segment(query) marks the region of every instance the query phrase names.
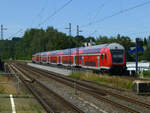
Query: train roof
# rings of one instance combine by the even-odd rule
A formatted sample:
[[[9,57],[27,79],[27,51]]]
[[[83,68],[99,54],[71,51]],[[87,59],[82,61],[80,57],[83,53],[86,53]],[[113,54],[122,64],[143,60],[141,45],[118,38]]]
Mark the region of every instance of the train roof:
[[[103,44],[92,46],[82,48],[83,50],[90,49],[97,49],[106,48],[106,47],[110,49],[116,49],[117,46],[117,49],[123,49],[125,48],[121,45],[117,43],[112,43],[110,44]]]
[[[121,45],[117,43],[113,43],[109,44],[104,44],[93,46],[86,47],[82,48],[79,49],[82,50],[82,54],[92,54],[99,53],[102,48],[109,48],[110,50],[117,49],[123,49],[124,51],[124,47]]]
[[[47,54],[47,52],[41,52],[41,54],[39,55],[46,56]]]
[[[103,44],[92,46],[86,47],[74,48],[62,50],[51,51],[38,53],[36,54],[37,56],[40,55],[50,55],[54,56],[59,55],[69,55],[70,53],[73,54],[77,54],[77,52],[78,50],[80,54],[92,54],[99,53],[102,48],[109,48],[111,50],[116,49],[114,50],[119,49],[124,50],[124,47],[121,45],[117,43],[112,43],[110,44]]]
[[[36,53],[33,55],[38,56],[40,55],[40,53]]]
[[[108,48],[112,50],[115,49],[120,49],[124,50],[124,47],[121,45],[117,43],[110,43],[112,44],[108,44],[107,47]]]

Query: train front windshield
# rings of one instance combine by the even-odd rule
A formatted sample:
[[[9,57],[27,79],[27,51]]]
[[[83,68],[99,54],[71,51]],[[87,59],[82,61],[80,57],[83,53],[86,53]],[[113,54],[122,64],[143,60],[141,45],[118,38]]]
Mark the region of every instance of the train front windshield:
[[[111,52],[112,60],[113,64],[123,64],[124,62],[123,63],[124,59],[123,50],[111,50]]]

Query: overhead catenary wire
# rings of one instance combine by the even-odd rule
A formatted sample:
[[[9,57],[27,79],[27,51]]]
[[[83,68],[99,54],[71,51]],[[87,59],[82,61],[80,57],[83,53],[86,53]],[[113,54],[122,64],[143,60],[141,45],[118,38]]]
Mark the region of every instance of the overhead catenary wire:
[[[123,34],[134,35],[147,34],[149,34],[150,36],[150,31],[143,31],[139,32],[133,32],[121,33],[119,34]]]
[[[30,26],[32,27],[33,24],[35,20],[41,17],[41,16],[44,12],[48,3],[48,0],[45,0],[45,2],[41,8],[38,14],[33,18]]]
[[[96,17],[97,19],[97,17],[102,10],[106,5],[106,4],[110,3],[110,0],[108,0],[104,2],[98,7],[98,10],[93,17],[93,19],[94,21]]]
[[[47,5],[48,0],[46,0],[43,6],[40,11],[32,20],[30,25],[28,26],[32,27],[33,24],[36,18],[37,18],[43,13],[45,9],[45,5]],[[18,31],[12,34],[8,37],[8,41],[9,40],[16,35],[20,33],[20,34],[23,33],[23,29],[19,29]]]
[[[70,0],[68,1],[55,11],[43,21],[39,24],[38,25],[37,27],[39,27],[46,22],[51,18],[61,11],[63,9],[70,4],[73,0]]]
[[[64,4],[58,9],[56,10],[49,16],[43,21],[40,23],[39,23],[37,27],[39,27],[46,22],[51,18],[54,16],[64,8],[70,4],[73,0],[70,0]],[[10,38],[9,39],[13,36],[21,32],[20,30],[18,31],[12,35],[8,37]],[[43,13],[44,9],[45,11],[44,7],[43,7],[40,12],[41,13],[38,13],[37,17],[38,16],[42,13]],[[32,23],[33,23],[33,22],[32,21]],[[31,25],[30,24],[30,26],[31,26]]]
[[[102,22],[115,16],[119,15],[123,13],[128,12],[137,8],[141,7],[145,5],[150,4],[150,0],[149,1],[143,2],[134,6],[132,6],[132,7],[121,10],[111,15],[105,17],[101,19],[99,19],[95,21],[89,23],[81,26],[81,27],[85,27],[90,26],[94,24]]]
[[[95,10],[92,11],[93,16],[91,16],[89,15],[91,20],[88,22],[91,22],[95,20],[95,19],[101,11],[105,5],[103,2],[102,5],[101,3],[98,7],[96,12]],[[94,15],[93,13],[94,11],[95,13]]]
[[[22,30],[24,29],[19,29],[18,31],[10,35],[8,39],[10,39],[16,35],[24,31]]]
[[[112,38],[113,36],[117,36],[118,34],[122,35],[122,36],[128,36],[129,35],[131,36],[132,35],[132,36],[136,36],[135,38],[140,36],[138,35],[147,34],[147,36],[144,36],[144,37],[150,36],[150,31],[141,31],[141,32],[120,32],[119,34],[118,32],[110,32],[108,34],[113,34],[111,35]],[[91,33],[92,35],[96,33],[94,30],[93,34]],[[137,36],[136,35],[137,35]]]
[[[43,12],[44,12],[48,3],[48,0],[46,0],[43,6],[40,11],[37,15],[37,17],[41,16]]]
[[[97,33],[97,30],[94,30],[91,34],[90,32],[88,36],[92,36],[93,34]]]
[[[84,27],[92,25],[98,23],[102,22],[108,19],[121,14],[129,11],[135,9],[139,7],[141,7],[150,3],[150,0],[145,2],[144,2],[140,4],[138,4],[134,6],[129,8],[123,9],[111,15],[105,17],[101,19],[96,20],[85,25],[81,26],[81,28]],[[51,18],[57,14],[59,12],[73,1],[74,0],[70,0],[67,2],[58,9],[55,11],[43,21],[42,22],[38,24],[38,27],[45,23],[46,22]]]
[[[102,9],[105,5],[104,3],[100,5],[97,12],[96,13],[93,18],[95,19],[95,17],[96,19],[98,15]]]

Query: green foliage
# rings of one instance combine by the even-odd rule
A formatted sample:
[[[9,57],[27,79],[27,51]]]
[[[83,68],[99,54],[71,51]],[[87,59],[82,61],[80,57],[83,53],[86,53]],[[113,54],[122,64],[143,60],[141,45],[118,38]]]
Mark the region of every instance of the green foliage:
[[[36,103],[34,106],[35,110],[36,108],[37,113],[42,113],[41,109],[40,108]]]
[[[95,44],[114,43],[119,43],[125,47],[126,53],[125,53],[127,62],[128,61],[135,61],[135,55],[133,54],[129,54],[128,49],[131,47],[135,47],[135,43],[131,41],[130,37],[124,36],[120,36],[119,34],[115,37],[100,36],[96,38],[92,37],[87,37],[80,36],[70,37],[68,36],[64,33],[60,32],[52,27],[49,27],[45,30],[41,28],[42,29],[31,28],[33,29],[27,29],[22,38],[16,37],[15,37],[11,40],[0,40],[0,57],[3,59],[7,59],[26,60],[31,60],[31,58],[34,53],[46,51],[60,50],[62,49],[79,47],[83,46],[85,42],[90,42],[90,40],[93,42],[97,43]],[[139,41],[139,45],[143,46],[148,49],[146,51],[143,56],[143,54],[139,53],[139,60],[141,60],[145,59],[150,61],[150,55],[149,50],[150,47],[147,46],[147,42],[145,38],[144,41],[142,40]]]
[[[148,46],[145,51],[144,54],[144,59],[150,61],[150,46]]]
[[[143,71],[143,75],[146,77],[150,77],[150,71]]]
[[[0,94],[4,94],[4,89],[0,89]]]
[[[144,38],[144,45],[147,46],[147,40],[148,39]]]
[[[77,47],[77,40],[73,37],[69,37],[65,34],[61,32],[59,32],[55,29],[53,27],[49,27],[45,30],[41,29],[29,29],[27,30],[22,38],[15,37],[11,40],[1,40],[0,43],[0,55],[2,58],[3,59],[12,59],[27,60],[31,60],[31,57],[34,53],[46,51],[58,50],[63,49]]]

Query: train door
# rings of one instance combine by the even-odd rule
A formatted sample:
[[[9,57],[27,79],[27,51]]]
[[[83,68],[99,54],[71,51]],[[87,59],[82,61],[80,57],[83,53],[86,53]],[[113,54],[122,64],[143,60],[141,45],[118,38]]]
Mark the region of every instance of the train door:
[[[57,64],[59,64],[59,56],[57,56],[57,60],[56,58],[57,61]]]
[[[106,54],[104,52],[103,57],[103,66],[106,67],[106,62],[107,64],[106,59]]]
[[[101,63],[102,65],[101,66],[105,67],[106,65],[106,54],[104,52],[101,57],[102,61],[101,59]]]
[[[105,66],[103,64],[104,57],[103,59],[103,54],[101,54],[101,66]]]
[[[49,59],[48,55],[47,54],[47,59],[46,63],[49,63],[48,59]]]
[[[62,64],[62,56],[60,56],[60,64]]]
[[[97,67],[101,66],[100,65],[100,56],[97,56]]]
[[[58,58],[58,64],[60,64],[60,55]]]
[[[50,56],[48,56],[48,60],[49,64],[51,61],[50,60]]]
[[[42,56],[40,56],[40,58],[39,62],[42,63]]]
[[[82,56],[82,65],[84,65],[84,56]]]
[[[75,62],[76,57],[74,55],[73,57],[73,64],[77,64]]]

